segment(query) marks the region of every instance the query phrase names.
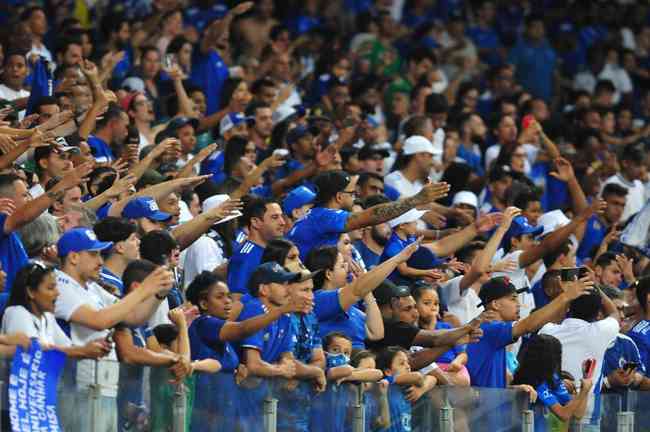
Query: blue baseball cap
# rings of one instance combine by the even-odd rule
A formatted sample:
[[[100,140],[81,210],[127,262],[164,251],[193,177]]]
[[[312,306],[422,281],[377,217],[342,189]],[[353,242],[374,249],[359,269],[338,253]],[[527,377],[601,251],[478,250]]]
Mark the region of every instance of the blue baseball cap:
[[[152,197],[139,197],[130,201],[125,207],[122,212],[122,217],[129,219],[147,218],[156,221],[165,221],[171,218],[171,214],[160,211],[156,202]]]
[[[283,212],[287,215],[291,216],[292,211],[305,205],[313,202],[317,195],[305,186],[300,186],[290,191],[285,198],[282,203]]]
[[[290,130],[287,134],[286,139],[287,144],[291,145],[296,142],[303,137],[312,133],[304,126],[299,125]]]
[[[504,237],[504,243],[509,240],[513,237],[529,234],[533,236],[536,236],[540,234],[544,231],[544,226],[539,226],[535,227],[529,224],[528,219],[524,216],[518,216],[513,219],[511,226],[508,231]]]
[[[301,282],[312,278],[319,272],[309,273],[310,272],[298,273],[290,272],[275,261],[271,261],[259,265],[252,273],[248,283],[249,291],[254,292],[259,285],[273,283],[277,283],[281,284],[288,283]]]
[[[93,230],[85,227],[78,228],[74,228],[65,232],[60,238],[57,244],[58,253],[59,257],[65,257],[71,252],[94,251],[101,251],[109,248],[113,246],[113,242],[103,242],[98,240]]]
[[[251,117],[247,117],[243,114],[238,112],[232,112],[225,115],[220,122],[219,130],[221,135],[222,135],[226,132],[242,123],[254,119]]]

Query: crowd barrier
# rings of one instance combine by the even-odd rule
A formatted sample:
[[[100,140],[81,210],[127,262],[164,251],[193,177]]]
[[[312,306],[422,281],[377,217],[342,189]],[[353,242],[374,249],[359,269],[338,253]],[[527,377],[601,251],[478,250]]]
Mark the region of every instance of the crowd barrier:
[[[329,384],[325,393],[316,393],[311,383],[272,379],[247,378],[241,382],[231,374],[195,374],[181,383],[171,383],[172,376],[167,369],[123,364],[111,361],[66,360],[64,371],[57,384],[57,412],[61,430],[68,432],[112,432],[116,431],[159,432],[231,431],[236,432],[287,432],[291,431],[360,432],[375,430],[382,417],[380,390],[377,386],[352,383]],[[513,431],[534,432],[535,417],[550,415],[541,408],[531,409],[526,393],[511,389],[437,386],[418,400],[411,408],[410,419],[412,432],[500,432]],[[601,400],[601,432],[650,432],[650,395],[646,392],[628,391],[621,394],[603,394]],[[2,431],[12,430],[9,399],[10,361],[4,361],[1,367]],[[583,431],[581,425],[555,423],[552,431]],[[401,418],[390,418],[391,426],[408,421],[405,413]],[[388,387],[388,392],[399,391],[397,387]],[[389,398],[389,405],[397,402]]]

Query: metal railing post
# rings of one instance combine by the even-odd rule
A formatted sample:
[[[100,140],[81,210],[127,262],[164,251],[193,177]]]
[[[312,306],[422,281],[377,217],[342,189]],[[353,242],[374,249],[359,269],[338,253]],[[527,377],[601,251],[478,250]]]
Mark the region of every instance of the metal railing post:
[[[523,410],[522,413],[522,432],[534,432],[534,412],[531,410]]]
[[[626,411],[617,413],[617,432],[634,432],[634,412]]]
[[[278,400],[269,396],[264,401],[264,406],[263,410],[264,414],[264,432],[276,432],[277,428],[277,408]]]
[[[570,430],[573,432],[582,432],[583,430],[583,423],[582,423],[574,418],[573,419],[572,417]]]
[[[352,428],[353,432],[364,432],[365,424],[365,407],[363,403],[363,397],[362,384],[354,385],[355,393],[355,402],[353,407],[353,411]]]
[[[450,406],[445,406],[440,409],[440,432],[454,432],[454,409]]]
[[[174,403],[173,407],[174,411],[174,419],[173,432],[185,432],[186,418],[186,412],[187,408],[186,403],[186,391],[185,384],[182,382],[176,385],[176,390],[174,394]]]

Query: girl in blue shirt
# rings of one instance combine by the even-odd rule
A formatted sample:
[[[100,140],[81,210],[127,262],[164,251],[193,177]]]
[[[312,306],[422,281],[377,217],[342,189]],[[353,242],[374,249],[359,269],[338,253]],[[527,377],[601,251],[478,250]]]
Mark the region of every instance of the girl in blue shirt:
[[[190,326],[189,331],[191,356],[193,361],[208,359],[217,360],[221,366],[220,372],[212,375],[204,374],[197,374],[196,383],[196,398],[192,418],[192,431],[236,431],[236,418],[240,417],[239,402],[240,389],[236,383],[246,378],[245,369],[239,368],[239,357],[230,342],[241,340],[267,327],[286,313],[291,312],[292,305],[280,308],[273,308],[268,312],[240,322],[228,321],[233,304],[230,292],[225,282],[211,272],[205,271],[196,277],[187,288],[187,299],[199,309],[200,315]]]
[[[569,422],[572,417],[579,419],[583,416],[587,406],[588,397],[593,384],[592,379],[582,379],[579,393],[574,396],[570,394],[560,376],[561,370],[562,348],[560,341],[555,337],[547,335],[536,335],[525,345],[519,355],[520,364],[513,377],[512,385],[527,384],[536,389],[537,397],[535,419],[535,432],[541,432],[550,431],[552,419],[548,412],[563,422]]]

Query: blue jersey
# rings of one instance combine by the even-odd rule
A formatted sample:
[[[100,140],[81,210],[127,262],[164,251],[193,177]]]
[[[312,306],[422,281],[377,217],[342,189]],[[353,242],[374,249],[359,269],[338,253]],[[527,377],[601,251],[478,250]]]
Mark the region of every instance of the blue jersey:
[[[370,250],[362,240],[357,240],[354,244],[355,249],[359,252],[367,270],[372,269],[380,263],[380,254],[377,254]]]
[[[103,140],[95,136],[90,136],[87,141],[93,155],[97,163],[104,163],[111,162],[116,159],[110,147],[110,145]]]
[[[247,240],[233,255],[229,262],[228,267],[227,283],[230,290],[233,293],[245,294],[249,292],[248,288],[248,284],[250,277],[256,268],[260,265],[264,251],[264,248],[249,240]]]
[[[290,315],[284,314],[281,318],[265,328],[246,338],[241,341],[241,349],[255,349],[259,351],[262,359],[267,362],[274,363],[280,360],[282,354],[292,352],[294,348],[293,343],[293,336]],[[253,317],[266,313],[267,309],[258,298],[253,298],[244,305],[243,309],[238,318],[240,322]]]
[[[406,400],[402,386],[395,384],[391,384],[388,389],[388,399],[390,411],[390,426],[379,430],[383,432],[411,432],[412,430],[411,424],[412,414],[411,404]]]
[[[6,275],[4,291],[0,295],[2,309],[8,298],[8,295],[11,291],[15,277],[19,270],[27,264],[29,259],[18,234],[14,231],[6,234],[4,229],[8,217],[5,213],[0,213],[0,261],[2,264],[2,268]]]
[[[645,372],[646,376],[650,370],[650,321],[646,320],[643,320],[638,323],[628,332],[628,336],[636,343]]]
[[[322,246],[333,246],[337,244],[340,236],[345,231],[345,227],[350,213],[344,210],[337,210],[320,207],[315,207],[309,211],[306,215],[298,220],[291,229],[287,237],[296,244],[300,252],[301,259],[305,259],[308,253],[313,249]]]
[[[506,356],[505,347],[513,342],[512,328],[513,324],[510,322],[502,322],[495,321],[482,324],[483,335],[479,342],[467,345],[467,351],[468,359],[467,368],[469,372],[472,386],[499,388],[506,388]]]
[[[119,422],[118,429],[120,432],[129,430],[130,417],[129,412],[132,408],[130,406],[134,407],[145,408],[143,387],[144,381],[144,370],[140,365],[126,364],[122,364],[119,369],[119,379],[117,399],[118,414]],[[133,345],[140,348],[146,347],[144,332],[142,328],[135,327],[125,330],[130,332],[132,337]]]
[[[548,304],[551,300],[544,291],[541,279],[534,284],[531,289],[531,290],[534,297],[535,305],[538,309]]]
[[[366,314],[355,306],[351,306],[347,312],[342,309],[340,303],[338,296],[338,291],[328,290],[318,290],[315,294],[315,305],[314,312],[319,321],[320,333],[321,338],[325,338],[329,333],[337,331],[345,334],[352,339],[352,345],[353,349],[365,349],[365,339],[366,333],[365,328]]]
[[[460,354],[466,351],[466,345],[457,345],[437,358],[435,359],[436,363],[450,363]],[[437,321],[435,327],[436,331],[440,329],[445,330],[454,328],[449,324],[445,322],[441,321]]]
[[[216,317],[208,315],[201,315],[193,321],[188,330],[190,342],[191,356],[192,360],[214,359],[219,361],[222,366],[221,373],[233,373],[239,364],[239,358],[236,352],[229,342],[222,341],[219,336],[220,332],[226,321]]]
[[[645,375],[646,371],[644,363],[642,362],[641,355],[637,346],[633,339],[623,334],[619,334],[616,338],[610,345],[605,353],[602,370],[603,376],[607,376],[611,373],[618,369],[622,369],[626,363],[631,362],[639,364],[637,371]]]
[[[535,421],[535,432],[544,432],[552,430],[547,423],[548,419],[554,415],[549,412],[551,407],[557,404],[564,405],[568,404],[572,399],[572,398],[562,380],[556,375],[554,375],[553,384],[552,386],[545,382],[535,387],[538,397],[536,404]]]
[[[600,245],[603,241],[608,231],[608,227],[603,224],[595,214],[587,222],[584,235],[576,254],[577,258],[581,260],[592,259]]]
[[[206,97],[207,109],[206,115],[211,115],[218,111],[221,99],[221,93],[224,84],[229,75],[228,67],[223,60],[215,50],[210,50],[207,54],[200,51],[200,49],[194,49],[191,74],[190,78],[193,83],[202,89]]]
[[[380,258],[380,262],[384,262],[400,253],[405,248],[418,240],[415,236],[409,236],[405,239],[400,238],[394,230],[386,245]],[[409,285],[412,281],[411,279],[401,275],[396,268],[387,278],[398,285],[403,284]],[[431,268],[433,268],[432,264]]]
[[[227,178],[224,172],[224,152],[222,151],[212,155],[202,162],[200,166],[200,175],[212,175],[212,179],[214,183],[218,185],[224,182]]]
[[[101,282],[105,284],[109,285],[117,289],[121,298],[125,295],[125,292],[122,279],[118,276],[113,273],[106,267],[102,267],[99,274]]]
[[[308,314],[297,314],[295,313],[290,316],[291,320],[291,325],[293,337],[293,355],[296,360],[308,364],[312,359],[313,349],[322,348],[322,340],[320,335],[318,319],[315,314],[312,312]]]

